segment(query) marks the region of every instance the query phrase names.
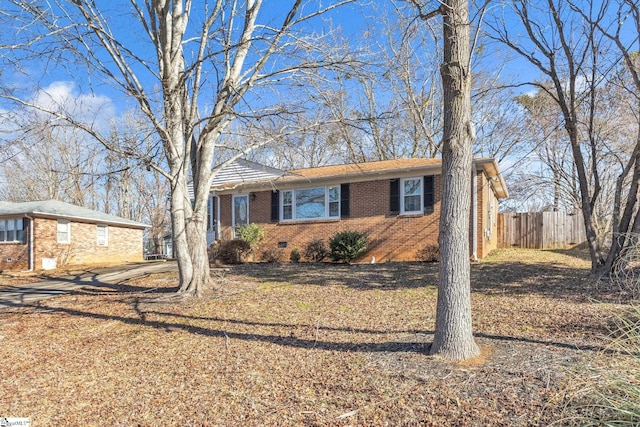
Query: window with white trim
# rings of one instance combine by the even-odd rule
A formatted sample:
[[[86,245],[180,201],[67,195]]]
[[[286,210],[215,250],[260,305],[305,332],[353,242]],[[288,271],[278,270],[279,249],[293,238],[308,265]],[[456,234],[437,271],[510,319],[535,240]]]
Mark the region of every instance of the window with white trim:
[[[70,221],[66,220],[57,220],[57,243],[70,243],[71,239],[70,235],[71,233],[71,225]]]
[[[423,213],[423,189],[422,178],[403,178],[400,183],[401,199],[401,213],[406,214],[419,213]]]
[[[280,192],[280,217],[283,221],[292,220],[323,219],[331,219],[340,217],[340,185],[321,187],[291,190],[284,190]]]
[[[284,220],[289,220],[293,219],[293,191],[282,191],[282,211],[281,218]]]
[[[106,225],[102,225],[98,224],[97,227],[97,245],[100,246],[108,246],[108,226]]]
[[[24,243],[26,235],[24,229],[24,222],[22,218],[15,218],[13,219],[4,219],[0,220],[0,242]]]

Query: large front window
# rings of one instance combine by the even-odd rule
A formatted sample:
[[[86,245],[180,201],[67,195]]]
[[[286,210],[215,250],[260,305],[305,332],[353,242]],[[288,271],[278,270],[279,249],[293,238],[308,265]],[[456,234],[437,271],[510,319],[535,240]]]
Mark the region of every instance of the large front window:
[[[340,214],[340,186],[330,186],[328,187],[322,187],[281,191],[281,209],[280,216],[282,220],[301,220],[310,219],[339,218]]]

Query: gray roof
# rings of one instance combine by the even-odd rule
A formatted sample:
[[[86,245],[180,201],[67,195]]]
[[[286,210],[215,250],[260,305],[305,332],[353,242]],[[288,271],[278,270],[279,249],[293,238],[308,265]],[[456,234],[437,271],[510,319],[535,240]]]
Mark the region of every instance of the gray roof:
[[[100,223],[125,226],[136,228],[144,228],[149,227],[149,225],[139,222],[112,215],[60,201],[54,200],[48,200],[44,201],[35,201],[15,203],[11,202],[0,201],[0,216],[19,215],[28,215],[36,217],[48,217],[78,220],[85,222]]]
[[[290,176],[288,172],[275,168],[270,167],[262,164],[244,159],[238,159],[221,169],[219,165],[214,168],[215,175],[212,184],[212,189],[220,188],[224,186],[249,182],[255,182],[259,181],[263,182],[273,181],[284,176]],[[194,190],[192,184],[188,184],[188,193],[191,200],[194,200]]]
[[[288,173],[282,170],[270,167],[251,161],[243,159],[238,159],[219,171],[214,178],[212,186],[215,187],[234,182],[250,182],[266,180],[274,180],[283,176],[288,175]]]

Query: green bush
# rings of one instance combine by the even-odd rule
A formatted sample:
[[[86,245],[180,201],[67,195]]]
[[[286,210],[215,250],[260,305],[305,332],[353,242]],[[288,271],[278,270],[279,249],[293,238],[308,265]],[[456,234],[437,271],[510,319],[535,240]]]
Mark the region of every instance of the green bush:
[[[290,255],[290,261],[293,263],[299,263],[300,261],[300,254],[297,248],[293,248]]]
[[[264,240],[265,234],[264,228],[260,225],[252,223],[245,225],[241,226],[236,229],[236,234],[238,238],[248,243],[253,251],[255,251],[261,242]]]
[[[247,241],[240,239],[233,239],[222,243],[217,257],[225,264],[240,264],[246,262],[248,257],[251,252],[251,246]]]
[[[324,260],[328,256],[329,252],[325,243],[323,239],[314,239],[307,244],[304,251],[304,258],[313,262],[320,262]]]
[[[346,230],[334,234],[329,241],[330,256],[333,261],[342,261],[348,263],[361,256],[367,251],[368,237],[366,233],[352,230]]]
[[[283,250],[278,248],[269,248],[262,252],[262,256],[261,257],[263,261],[270,263],[276,263],[282,261],[284,254]]]

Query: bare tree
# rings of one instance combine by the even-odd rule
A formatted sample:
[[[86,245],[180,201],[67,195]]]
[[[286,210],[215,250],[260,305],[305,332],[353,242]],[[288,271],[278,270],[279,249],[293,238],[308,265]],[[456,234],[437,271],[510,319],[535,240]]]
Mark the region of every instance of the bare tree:
[[[31,24],[19,34],[23,38],[29,28],[33,29],[24,44],[12,40],[11,51],[26,56],[57,43],[56,55],[71,54],[86,61],[90,71],[108,79],[124,94],[133,100],[152,126],[163,145],[166,169],[141,153],[129,153],[116,147],[92,125],[52,111],[55,116],[87,132],[110,149],[125,156],[135,156],[141,162],[165,176],[171,187],[171,217],[180,279],[179,296],[200,295],[209,280],[209,268],[206,250],[206,219],[208,194],[214,175],[236,158],[241,157],[268,140],[251,141],[214,171],[211,167],[217,146],[223,143],[223,135],[233,121],[239,118],[247,120],[279,112],[253,94],[275,80],[282,81],[304,67],[320,67],[324,62],[321,53],[309,54],[313,40],[300,43],[302,36],[291,32],[297,26],[351,0],[336,1],[325,7],[303,7],[302,0],[292,1],[281,16],[261,8],[262,0],[201,2],[197,11],[191,0],[169,1],[164,0],[130,1],[129,5],[99,6],[91,0],[52,1],[47,9],[35,1],[12,0],[14,11]],[[38,108],[21,97],[5,94],[6,99]],[[131,14],[125,30],[117,26],[126,10]],[[193,205],[187,189],[190,180],[193,188]],[[258,23],[259,16],[266,21]]]
[[[493,37],[516,52],[541,72],[550,82],[550,88],[540,82],[531,82],[534,86],[548,94],[555,102],[563,118],[563,125],[568,136],[580,190],[580,204],[583,215],[592,263],[592,271],[596,272],[604,262],[604,253],[594,225],[593,210],[595,203],[601,192],[600,177],[596,164],[587,160],[583,148],[586,142],[586,151],[595,159],[598,148],[592,134],[588,134],[585,142],[581,137],[579,112],[583,102],[592,94],[591,90],[598,84],[595,73],[600,59],[596,52],[607,47],[600,45],[596,32],[596,25],[587,23],[577,14],[572,12],[570,5],[563,0],[546,0],[545,4],[534,5],[527,1],[521,0],[505,6],[509,9],[527,34],[527,44],[513,37],[511,31],[513,24],[508,25],[502,15],[491,22],[490,27],[493,31]],[[605,8],[596,9],[594,4],[589,3],[589,11],[595,21],[602,20]],[[591,176],[593,185],[589,186]]]
[[[619,73],[621,86],[632,99],[631,110],[635,114],[637,130],[635,142],[627,145],[632,148],[625,156],[625,151],[619,151],[618,159],[621,171],[617,178],[614,193],[614,209],[612,217],[613,232],[611,246],[602,270],[602,274],[609,274],[628,245],[634,245],[629,237],[632,233],[640,233],[640,201],[639,197],[640,185],[640,64],[637,51],[625,43],[622,34],[624,25],[630,26],[636,48],[640,43],[640,7],[637,1],[627,0],[619,0],[612,29],[605,27],[600,21],[588,20],[593,25],[597,25],[599,30],[616,46],[622,58],[624,66],[624,72]],[[583,17],[588,17],[582,12]]]
[[[312,127],[306,136],[308,144],[288,144],[290,148],[312,150],[319,136],[331,147],[341,145],[345,149],[333,151],[340,161],[361,162],[406,157],[434,157],[439,153],[442,128],[441,93],[437,64],[442,54],[431,26],[423,24],[390,2],[363,6],[363,20],[369,22],[356,39],[348,39],[339,31],[335,31],[332,38],[326,42],[324,49],[349,60],[349,65],[337,73],[332,69],[306,69],[301,75],[298,92],[310,104],[314,106],[313,111],[304,119],[308,122],[319,121],[326,123],[320,131]],[[416,50],[424,52],[421,58],[416,58]]]
[[[448,359],[461,360],[476,356],[481,352],[473,339],[470,290],[469,223],[471,194],[472,150],[475,133],[471,113],[471,58],[469,5],[467,0],[443,0],[439,9],[425,13],[421,3],[411,0],[418,9],[420,18],[426,21],[440,14],[443,19],[443,62],[441,68],[443,89],[444,121],[442,152],[442,169],[443,183],[439,243],[441,255],[435,335],[430,352]]]
[[[551,201],[542,209],[556,211],[562,208],[572,210],[580,205],[579,191],[576,180],[575,171],[571,157],[570,144],[562,125],[562,117],[554,107],[556,102],[543,90],[532,94],[525,94],[515,97],[520,108],[520,115],[521,121],[529,131],[528,137],[523,141],[541,164],[539,168],[532,167],[529,173],[522,174],[530,178],[534,178],[536,183],[544,188],[544,193],[551,193]]]
[[[79,131],[68,126],[62,126],[28,111],[24,111],[19,115],[20,121],[14,124],[20,128],[10,139],[11,144],[7,148],[8,158],[0,164],[5,180],[2,197],[6,200],[20,201],[29,200],[58,199],[89,208],[96,209],[102,199],[98,193],[98,181],[101,176],[101,165],[104,149],[85,140]]]
[[[582,210],[592,262],[592,273],[607,275],[624,243],[614,237],[631,231],[637,200],[640,166],[636,163],[640,152],[639,138],[631,142],[624,130],[629,128],[629,108],[619,108],[630,95],[637,99],[630,109],[638,117],[637,93],[640,88],[634,77],[637,67],[632,58],[631,49],[625,45],[621,37],[622,26],[628,24],[627,15],[636,20],[637,10],[636,2],[620,1],[617,14],[609,1],[579,3],[563,0],[547,0],[543,6],[524,1],[511,2],[490,25],[495,39],[505,44],[545,76],[543,81],[529,82],[540,92],[536,97],[551,100],[552,111],[546,111],[550,115],[557,115],[566,135],[572,158],[571,170],[554,160],[554,167],[555,185],[573,180],[577,183],[577,203]],[[627,82],[615,83],[617,70],[621,60],[626,65]],[[526,41],[520,40],[513,35],[514,17],[526,34]],[[546,159],[559,159],[558,147],[546,151]],[[633,91],[611,90],[617,85],[633,87]],[[607,246],[612,227],[614,239],[607,254]],[[636,118],[632,118],[635,130],[638,122]],[[636,23],[633,32],[640,35]],[[620,116],[628,118],[621,123]]]

